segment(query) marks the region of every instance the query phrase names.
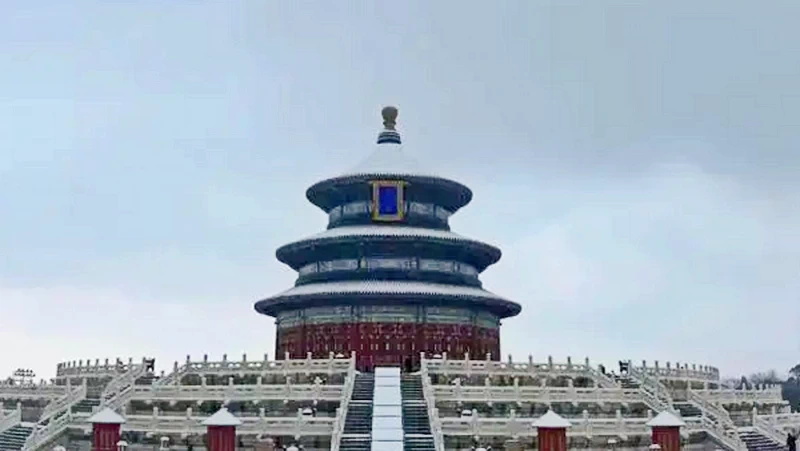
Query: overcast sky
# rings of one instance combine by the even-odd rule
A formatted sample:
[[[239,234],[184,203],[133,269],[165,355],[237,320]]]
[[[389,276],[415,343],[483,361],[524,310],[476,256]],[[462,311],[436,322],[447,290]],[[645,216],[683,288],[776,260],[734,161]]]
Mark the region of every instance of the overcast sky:
[[[304,190],[314,182],[352,167],[372,151],[383,104],[396,104],[406,152],[433,169],[469,185],[475,200],[452,219],[454,231],[501,246],[505,257],[483,275],[485,288],[522,303],[522,314],[503,323],[502,354],[604,361],[653,359],[716,365],[728,376],[773,368],[784,371],[800,361],[800,5],[795,1],[459,1],[333,2],[139,1],[5,2],[0,12],[0,377],[21,366],[51,378],[59,360],[153,356],[162,370],[188,355],[259,355],[274,352],[274,320],[254,313],[253,302],[292,286],[295,274],[273,258],[277,246],[324,229],[327,217],[305,200]]]

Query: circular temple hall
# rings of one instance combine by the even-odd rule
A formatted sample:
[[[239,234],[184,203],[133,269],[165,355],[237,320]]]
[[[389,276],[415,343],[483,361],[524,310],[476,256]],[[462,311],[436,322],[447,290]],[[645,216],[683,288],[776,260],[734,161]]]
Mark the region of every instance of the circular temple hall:
[[[370,371],[376,366],[401,366],[406,372],[419,368],[420,353],[465,355],[498,360],[500,356],[499,329],[502,320],[520,313],[520,305],[483,289],[479,275],[501,258],[498,247],[451,232],[448,219],[471,201],[472,192],[466,185],[427,171],[404,152],[401,137],[396,128],[397,108],[387,107],[382,110],[384,127],[371,154],[352,171],[315,183],[305,192],[308,200],[329,215],[327,231],[281,246],[276,253],[278,259],[299,273],[293,288],[255,303],[255,310],[276,319],[276,355],[280,358],[324,357],[332,353],[348,355],[355,351],[359,371]]]

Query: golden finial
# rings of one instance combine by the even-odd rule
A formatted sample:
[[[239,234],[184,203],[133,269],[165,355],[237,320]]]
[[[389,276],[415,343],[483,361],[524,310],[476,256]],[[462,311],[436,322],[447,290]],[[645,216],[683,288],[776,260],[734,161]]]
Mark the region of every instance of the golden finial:
[[[396,121],[398,114],[398,109],[393,106],[387,106],[382,109],[381,113],[383,118],[383,125],[386,130],[395,130]]]

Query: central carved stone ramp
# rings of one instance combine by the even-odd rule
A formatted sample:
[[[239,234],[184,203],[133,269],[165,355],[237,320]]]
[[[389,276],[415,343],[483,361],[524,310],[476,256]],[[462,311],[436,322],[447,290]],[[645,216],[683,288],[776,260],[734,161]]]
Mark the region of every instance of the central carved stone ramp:
[[[403,444],[404,434],[402,416],[401,376],[399,367],[377,367],[375,371],[375,387],[374,408],[372,428],[372,451],[400,451],[404,449]]]
[[[373,416],[373,407],[374,389],[375,383],[373,374],[357,374],[355,379],[352,397],[348,407],[343,433],[340,446],[340,451],[371,451],[371,436]]]
[[[434,451],[435,449],[433,437],[431,433],[430,422],[428,415],[423,393],[421,377],[418,375],[404,375],[401,380],[402,408],[402,417],[404,436],[404,451]]]

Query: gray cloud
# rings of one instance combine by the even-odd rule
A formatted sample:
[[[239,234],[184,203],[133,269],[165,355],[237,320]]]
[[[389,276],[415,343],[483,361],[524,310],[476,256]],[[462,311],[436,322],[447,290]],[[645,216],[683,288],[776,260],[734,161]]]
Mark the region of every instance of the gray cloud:
[[[252,300],[290,286],[293,274],[272,259],[275,247],[325,227],[324,217],[304,200],[303,190],[314,181],[353,166],[368,153],[379,125],[378,110],[385,103],[398,103],[406,150],[425,163],[474,187],[475,203],[454,218],[455,229],[504,247],[505,258],[485,275],[487,287],[524,303],[523,315],[505,322],[504,352],[589,356],[610,361],[623,357],[710,362],[731,373],[795,365],[797,320],[798,182],[800,132],[800,8],[792,1],[622,2],[406,2],[386,7],[353,3],[250,4],[140,2],[132,4],[87,2],[77,5],[55,2],[6,8],[0,20],[0,50],[6,57],[0,68],[0,282],[0,339],[23,344],[0,363],[0,375],[17,366],[32,366],[45,375],[57,358],[86,358],[109,353],[153,354],[169,361],[188,353],[272,350],[271,324],[252,311]],[[109,327],[104,309],[123,313],[127,327]],[[78,310],[87,317],[80,329],[60,321]],[[219,326],[238,331],[213,341],[207,332]]]

